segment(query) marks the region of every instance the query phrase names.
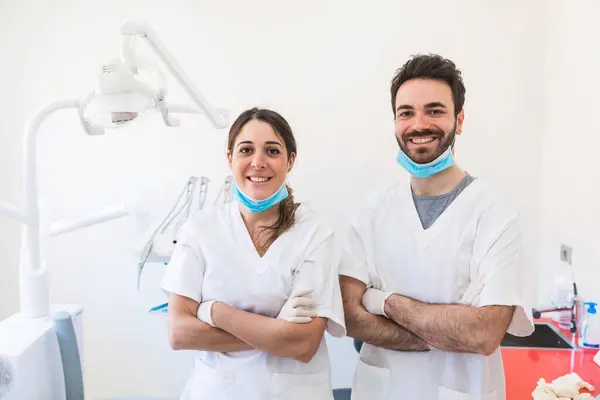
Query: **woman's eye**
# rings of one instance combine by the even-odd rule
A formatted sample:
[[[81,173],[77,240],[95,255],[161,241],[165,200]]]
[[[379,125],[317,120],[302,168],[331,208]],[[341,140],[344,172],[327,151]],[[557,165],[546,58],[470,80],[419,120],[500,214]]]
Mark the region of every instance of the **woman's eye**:
[[[279,155],[280,153],[279,149],[273,148],[267,150],[267,154],[272,155]]]
[[[246,154],[250,153],[252,149],[248,147],[244,147],[239,150],[240,152],[241,153]]]

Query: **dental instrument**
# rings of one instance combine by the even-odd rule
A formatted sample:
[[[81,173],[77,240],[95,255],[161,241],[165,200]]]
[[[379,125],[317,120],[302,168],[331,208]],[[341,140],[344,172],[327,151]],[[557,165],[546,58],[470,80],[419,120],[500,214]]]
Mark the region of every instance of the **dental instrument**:
[[[224,181],[215,199],[214,205],[216,206],[221,199],[222,205],[233,201],[233,197],[231,188],[233,180],[233,176],[227,176]],[[149,257],[153,247],[153,240],[149,240],[146,244],[142,253],[142,255],[138,264],[138,291],[139,289],[139,284],[142,271],[146,262]],[[151,308],[148,312],[151,313],[168,313],[168,302],[166,302]],[[206,198],[207,185],[205,187],[203,196],[199,196],[199,203],[198,209],[202,209]],[[168,263],[168,259],[163,262],[166,266]],[[200,191],[202,192],[203,188],[201,187]]]
[[[225,204],[230,202],[233,201],[232,187],[233,177],[231,176],[227,176],[216,198],[214,203],[215,205],[219,204],[219,200],[223,195],[223,198],[222,203]]]
[[[228,110],[215,108],[207,101],[164,46],[150,26],[143,23],[127,22],[120,27],[123,39],[121,58],[111,60],[101,67],[96,89],[82,99],[59,99],[40,109],[27,124],[24,137],[23,171],[24,179],[23,208],[0,201],[0,214],[22,223],[24,227],[23,231],[19,269],[20,311],[0,323],[0,393],[3,400],[32,399],[71,400],[84,398],[73,390],[73,382],[82,381],[84,362],[82,347],[83,326],[80,305],[50,305],[48,270],[40,244],[43,232],[55,236],[119,218],[128,214],[127,207],[115,207],[76,221],[64,222],[44,226],[39,207],[37,157],[40,128],[48,116],[62,110],[76,110],[83,129],[88,135],[102,135],[108,129],[116,129],[139,121],[152,110],[158,110],[166,127],[179,126],[179,121],[173,118],[173,113],[204,114],[214,129],[222,129],[230,123]],[[133,46],[136,40],[141,40],[149,46],[188,94],[195,106],[166,104],[166,86],[163,78],[156,88],[140,80],[140,72],[148,68],[164,78],[158,66],[136,57]],[[57,326],[63,326],[66,316],[61,311],[68,314],[75,333],[70,340],[59,339]],[[74,355],[79,354],[79,365],[72,361],[78,357],[60,357],[66,354]]]
[[[144,247],[138,263],[137,280],[137,288],[139,291],[142,273],[145,265],[152,251],[162,258],[169,258],[173,246],[176,242],[177,235],[182,225],[190,215],[191,207],[198,187],[198,203],[197,210],[202,210],[204,206],[210,181],[208,177],[190,177],[183,189],[176,202],[167,215],[154,231]],[[167,265],[167,260],[163,262]],[[179,217],[179,220],[175,220]]]

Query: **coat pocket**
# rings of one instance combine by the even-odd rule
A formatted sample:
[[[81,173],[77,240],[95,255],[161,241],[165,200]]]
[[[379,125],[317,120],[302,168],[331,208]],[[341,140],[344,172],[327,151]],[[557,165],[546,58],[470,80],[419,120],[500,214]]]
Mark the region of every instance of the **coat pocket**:
[[[497,395],[496,391],[480,394],[473,394],[456,391],[450,389],[444,386],[439,386],[438,395],[438,400],[497,400]]]
[[[328,371],[311,374],[298,374],[276,373],[272,374],[269,400],[330,400],[332,397],[332,390],[330,376]]]
[[[386,400],[388,397],[391,373],[389,369],[369,365],[360,359],[358,359],[357,368],[355,373],[351,397],[352,400]]]
[[[181,400],[234,400],[234,391],[235,375],[234,371],[228,370],[219,370],[208,365],[196,359],[192,374],[185,388]]]

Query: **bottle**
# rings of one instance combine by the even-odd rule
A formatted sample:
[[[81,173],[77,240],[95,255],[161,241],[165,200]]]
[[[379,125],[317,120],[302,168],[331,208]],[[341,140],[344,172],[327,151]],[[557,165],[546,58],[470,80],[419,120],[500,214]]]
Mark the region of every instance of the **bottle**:
[[[597,312],[597,308],[598,304],[594,302],[584,302],[584,305],[588,306],[586,314],[582,325],[581,340],[581,346],[588,348],[596,349],[600,348],[600,316]]]

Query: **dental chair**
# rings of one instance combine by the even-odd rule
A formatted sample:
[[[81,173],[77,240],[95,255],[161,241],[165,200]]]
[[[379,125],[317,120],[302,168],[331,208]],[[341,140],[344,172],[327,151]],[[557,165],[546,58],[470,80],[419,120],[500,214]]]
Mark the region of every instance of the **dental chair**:
[[[54,324],[60,350],[64,375],[66,400],[84,400],[84,392],[82,366],[75,330],[71,314],[67,312],[60,312],[55,314],[54,319]],[[165,400],[154,397],[112,397],[102,400]]]
[[[340,388],[338,389],[334,389],[333,392],[334,400],[351,400],[351,389],[349,388]],[[363,343],[359,340],[358,339],[354,339],[354,346],[357,352],[359,353]]]

